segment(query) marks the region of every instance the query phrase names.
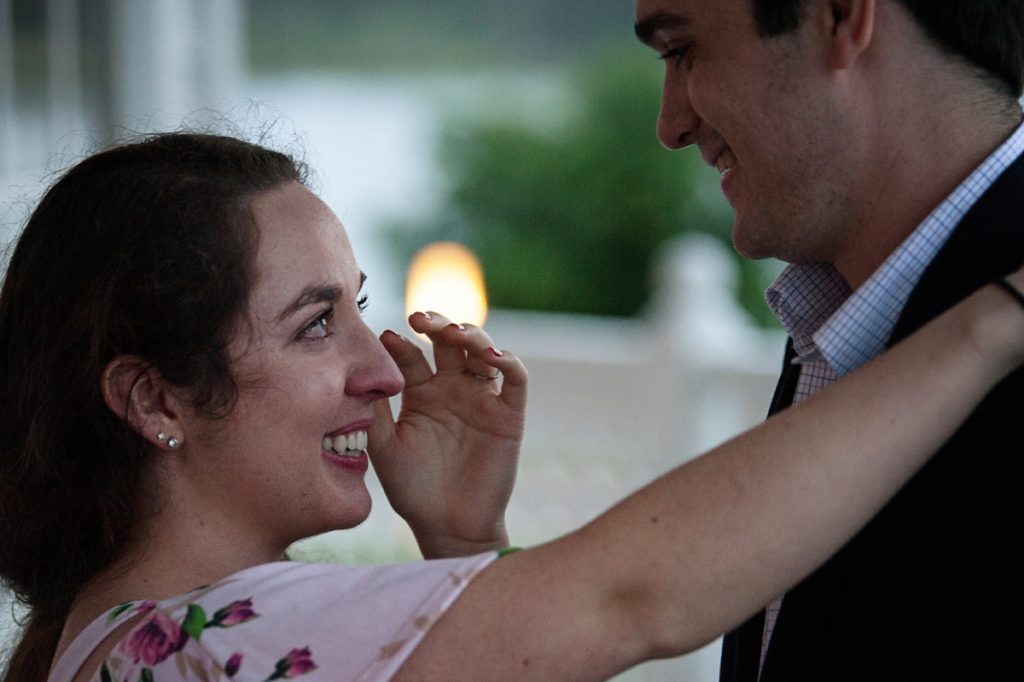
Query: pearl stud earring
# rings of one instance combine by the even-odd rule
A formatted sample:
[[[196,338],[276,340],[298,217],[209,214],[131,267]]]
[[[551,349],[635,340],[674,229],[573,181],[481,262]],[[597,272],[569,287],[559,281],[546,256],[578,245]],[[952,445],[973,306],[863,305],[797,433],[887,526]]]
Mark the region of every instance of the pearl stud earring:
[[[176,450],[180,445],[180,441],[174,437],[170,437],[166,444],[171,448]]]

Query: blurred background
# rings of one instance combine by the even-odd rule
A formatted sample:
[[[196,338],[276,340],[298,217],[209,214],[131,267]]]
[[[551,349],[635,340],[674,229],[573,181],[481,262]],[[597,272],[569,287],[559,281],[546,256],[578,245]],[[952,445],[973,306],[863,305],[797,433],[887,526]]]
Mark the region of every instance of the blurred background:
[[[658,146],[654,133],[662,67],[655,54],[632,38],[632,0],[417,1],[413,0],[0,0],[0,238],[8,245],[55,174],[103,144],[148,131],[188,127],[235,134],[298,154],[315,169],[315,188],[345,223],[368,281],[370,326],[405,331],[407,268],[414,254],[430,242],[455,241],[473,250],[482,267],[489,310],[486,324],[499,344],[523,357],[531,371],[531,396],[520,479],[508,516],[513,540],[522,546],[546,541],[587,521],[649,478],[762,419],[766,409],[783,348],[761,293],[780,267],[777,263],[743,261],[729,247],[731,212],[719,193],[717,173],[705,167],[694,150],[671,153]],[[299,557],[357,563],[412,560],[416,546],[371,479],[377,508],[364,527],[308,540],[294,549]],[[713,646],[682,659],[646,665],[621,676],[621,680],[716,680],[718,650]],[[430,306],[443,312],[457,304],[440,300]]]

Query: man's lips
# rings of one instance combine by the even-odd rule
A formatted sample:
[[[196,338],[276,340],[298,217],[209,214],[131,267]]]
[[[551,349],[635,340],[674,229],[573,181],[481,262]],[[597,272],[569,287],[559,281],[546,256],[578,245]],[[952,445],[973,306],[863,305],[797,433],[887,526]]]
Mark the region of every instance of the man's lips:
[[[714,161],[713,165],[720,174],[724,175],[730,171],[736,164],[736,157],[730,148],[724,148]]]
[[[719,173],[724,175],[736,165],[736,158],[730,147],[723,143],[719,142],[714,144],[705,144],[701,146],[701,154],[702,158],[707,165],[716,169]]]
[[[722,175],[728,173],[736,164],[736,156],[729,147],[725,146],[713,157],[709,160],[706,156],[705,161]]]

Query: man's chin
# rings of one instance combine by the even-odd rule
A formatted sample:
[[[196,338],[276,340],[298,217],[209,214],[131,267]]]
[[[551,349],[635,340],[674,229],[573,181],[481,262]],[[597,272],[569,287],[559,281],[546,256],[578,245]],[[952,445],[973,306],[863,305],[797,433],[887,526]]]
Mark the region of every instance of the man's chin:
[[[759,260],[778,257],[770,245],[766,244],[764,239],[756,239],[740,230],[734,225],[732,236],[732,243],[733,247],[737,253],[746,259],[751,260]]]

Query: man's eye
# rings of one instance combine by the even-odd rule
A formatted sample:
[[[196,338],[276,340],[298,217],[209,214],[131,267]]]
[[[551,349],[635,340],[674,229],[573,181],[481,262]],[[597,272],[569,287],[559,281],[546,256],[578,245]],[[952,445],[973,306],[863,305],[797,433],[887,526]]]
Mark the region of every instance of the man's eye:
[[[660,58],[664,61],[670,61],[675,62],[676,65],[684,65],[687,56],[689,52],[689,46],[683,46],[674,48],[661,53]]]

